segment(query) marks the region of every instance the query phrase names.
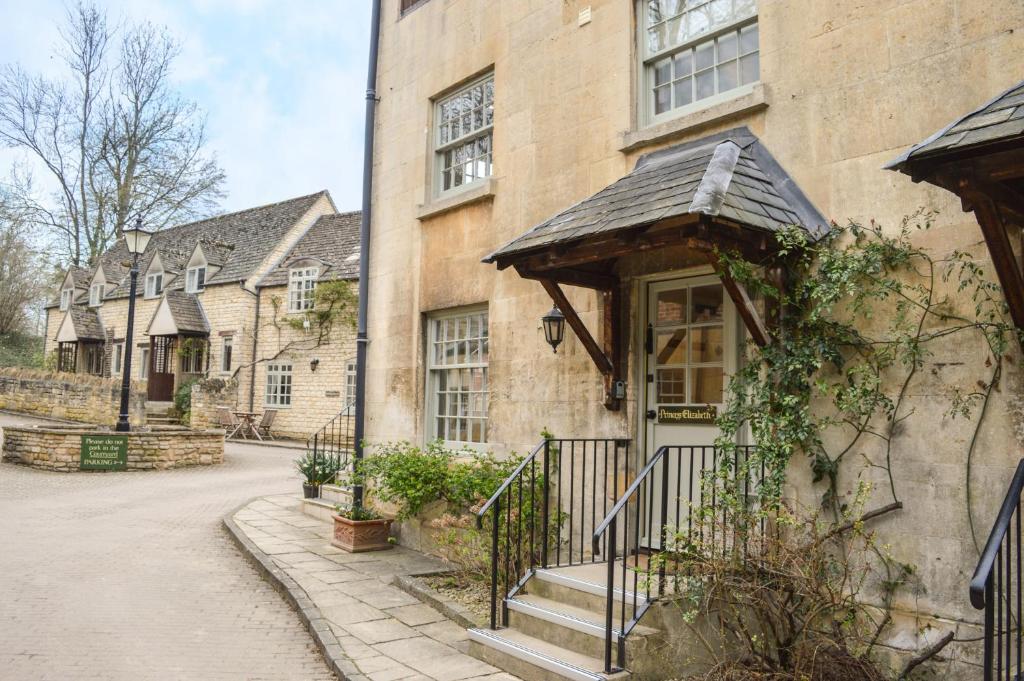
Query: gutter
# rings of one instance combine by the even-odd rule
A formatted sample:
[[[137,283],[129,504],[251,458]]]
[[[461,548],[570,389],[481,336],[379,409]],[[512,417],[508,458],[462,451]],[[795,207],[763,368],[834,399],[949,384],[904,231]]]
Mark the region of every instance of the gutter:
[[[375,118],[377,99],[376,87],[378,64],[381,0],[373,0],[372,5],[365,113],[362,204],[360,235],[360,261],[359,265],[356,384],[354,439],[354,457],[357,465],[364,457],[365,415],[365,391],[368,336],[367,329],[369,269],[372,199],[372,177],[374,149]],[[361,509],[363,502],[363,486],[358,484],[353,487],[353,506]]]

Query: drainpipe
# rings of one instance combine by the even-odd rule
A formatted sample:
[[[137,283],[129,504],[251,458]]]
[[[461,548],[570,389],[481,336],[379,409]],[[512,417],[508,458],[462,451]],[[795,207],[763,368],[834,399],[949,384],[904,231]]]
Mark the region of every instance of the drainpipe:
[[[256,367],[260,318],[261,296],[262,288],[256,287],[255,298],[256,307],[254,319],[251,365],[249,388],[249,400],[248,411],[254,412],[254,402],[255,380]]]
[[[362,460],[364,453],[363,443],[365,430],[365,382],[368,338],[367,329],[370,239],[371,223],[372,176],[374,147],[375,117],[377,98],[376,88],[378,59],[381,1],[373,0],[372,5],[365,111],[363,174],[358,299],[355,418],[354,435],[354,456],[356,463]],[[363,502],[363,486],[358,484],[353,488],[353,506],[361,509]]]

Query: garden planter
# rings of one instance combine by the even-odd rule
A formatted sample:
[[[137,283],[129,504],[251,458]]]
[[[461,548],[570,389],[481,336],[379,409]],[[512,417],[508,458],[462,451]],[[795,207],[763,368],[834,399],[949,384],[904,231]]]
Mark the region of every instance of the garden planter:
[[[381,519],[356,521],[334,514],[334,538],[331,544],[350,552],[360,552],[390,549],[392,545],[389,541],[392,519]]]
[[[316,484],[303,483],[303,490],[304,498],[308,499],[319,498],[320,486]]]

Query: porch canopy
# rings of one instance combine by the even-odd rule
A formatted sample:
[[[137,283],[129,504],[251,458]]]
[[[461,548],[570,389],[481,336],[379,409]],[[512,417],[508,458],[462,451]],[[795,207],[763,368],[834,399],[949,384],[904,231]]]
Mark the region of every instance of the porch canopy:
[[[759,140],[745,126],[643,155],[629,174],[594,195],[543,222],[483,259],[503,269],[513,266],[522,277],[538,280],[552,297],[606,379],[607,386],[623,378],[621,343],[623,320],[628,317],[619,301],[620,287],[614,266],[620,257],[681,245],[702,254],[715,266],[753,339],[762,346],[770,342],[767,327],[741,285],[730,277],[714,256],[715,251],[737,251],[751,262],[766,263],[776,249],[771,234],[788,226],[799,226],[817,240],[829,232],[829,224]],[[591,288],[604,292],[604,336],[602,348],[590,335],[560,288],[562,284]],[[617,400],[610,395],[605,406],[617,409]]]
[[[55,340],[59,343],[92,342],[103,342],[105,338],[101,323],[95,310],[83,307],[71,306],[67,311],[58,329]]]
[[[146,331],[148,336],[208,335],[210,330],[209,324],[196,296],[172,289],[167,291],[157,307]]]
[[[1024,81],[1007,90],[974,111],[954,121],[888,164],[886,168],[908,174],[914,182],[926,181],[960,196],[964,212],[974,212],[980,226],[1014,323],[1019,329],[1024,329],[1024,279],[1021,267],[1021,233],[1024,226]]]

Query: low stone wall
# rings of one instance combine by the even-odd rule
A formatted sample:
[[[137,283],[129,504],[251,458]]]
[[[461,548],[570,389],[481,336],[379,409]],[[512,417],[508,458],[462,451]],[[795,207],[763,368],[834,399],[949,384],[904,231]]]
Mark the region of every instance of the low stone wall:
[[[196,429],[205,429],[219,426],[217,412],[218,408],[226,408],[230,410],[238,410],[238,385],[236,380],[212,378],[198,381],[192,385],[191,393],[190,426]]]
[[[224,430],[192,430],[181,427],[166,426],[162,427],[155,426],[147,429],[118,434],[128,436],[127,470],[143,470],[166,469],[188,466],[221,464],[224,456]],[[81,441],[83,435],[114,435],[113,431],[73,426],[15,426],[3,428],[3,461],[31,466],[36,468],[64,472],[79,472]]]
[[[116,423],[120,406],[121,382],[117,379],[108,379],[85,375],[16,368],[0,368],[0,409],[41,416],[101,425],[112,425]],[[140,424],[145,422],[145,408],[146,396],[144,384],[133,382],[129,402],[129,416],[132,423]]]

